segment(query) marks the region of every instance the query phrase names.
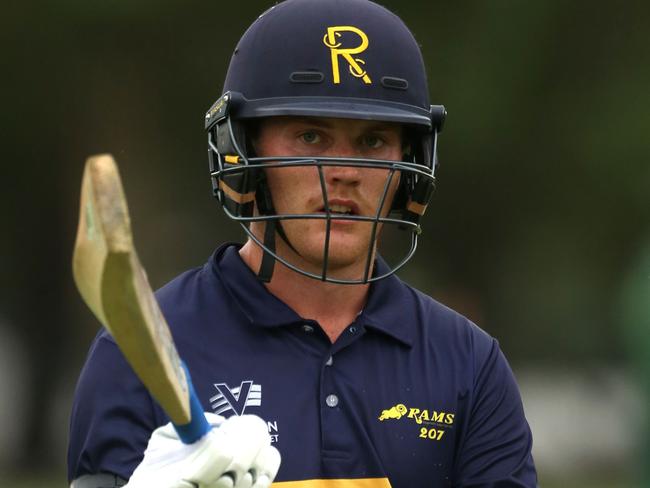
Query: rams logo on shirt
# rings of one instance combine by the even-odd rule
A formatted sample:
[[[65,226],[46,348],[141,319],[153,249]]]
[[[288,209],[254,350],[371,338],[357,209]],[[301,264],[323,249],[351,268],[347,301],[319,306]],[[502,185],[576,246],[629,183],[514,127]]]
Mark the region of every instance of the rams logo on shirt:
[[[381,422],[388,419],[401,419],[404,415],[408,419],[413,419],[417,424],[428,423],[433,423],[447,425],[453,425],[455,416],[455,414],[442,411],[414,408],[407,408],[407,406],[403,404],[398,404],[388,409],[384,410],[378,418]]]
[[[383,410],[377,420],[382,422],[393,419],[396,420],[404,419],[413,421],[418,425],[427,425],[419,429],[419,438],[440,441],[443,437],[447,429],[452,428],[455,420],[455,413],[429,409],[424,409],[413,407],[410,408],[403,404],[397,404],[387,409]]]
[[[398,404],[386,410],[383,410],[379,418],[380,422],[388,419],[400,419],[407,411],[407,407],[402,404]]]

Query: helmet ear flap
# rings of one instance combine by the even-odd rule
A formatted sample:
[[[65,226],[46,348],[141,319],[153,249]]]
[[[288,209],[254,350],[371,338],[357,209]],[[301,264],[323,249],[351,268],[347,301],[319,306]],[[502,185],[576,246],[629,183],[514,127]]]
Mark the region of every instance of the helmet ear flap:
[[[412,192],[414,187],[414,176],[409,172],[401,172],[399,184],[393,199],[391,207],[391,211],[401,213],[403,213],[409,198],[409,196]],[[410,151],[403,155],[403,161],[409,161],[413,160],[413,155]]]
[[[434,190],[435,177],[433,175],[437,163],[436,148],[437,131],[434,126],[432,133],[426,136],[420,137],[420,143],[416,146],[417,152],[413,157],[415,162],[429,166],[432,173],[431,177],[426,177],[422,175],[408,174],[409,183],[407,194],[407,199],[403,207],[403,219],[417,224],[425,212]]]
[[[433,191],[433,180],[406,170],[401,175],[400,183],[392,204],[392,210],[400,213],[403,220],[417,224],[424,211]],[[422,165],[431,166],[432,150],[431,133],[424,133],[418,129],[412,128],[406,133],[403,160]],[[408,227],[404,224],[400,224],[401,230]]]
[[[403,219],[414,223],[418,223],[420,218],[424,215],[425,212],[434,190],[434,180],[420,177],[414,185],[414,189],[411,193],[409,198],[405,206],[403,215]]]
[[[425,165],[431,169],[431,177],[418,176],[410,173],[406,176],[404,184],[400,184],[400,191],[404,190],[405,195],[399,197],[405,199],[398,203],[402,206],[394,208],[403,210],[403,219],[417,224],[425,212],[434,190],[435,170],[438,163],[437,156],[437,140],[438,134],[442,129],[446,115],[446,107],[439,105],[432,105],[430,109],[432,124],[431,131],[427,134],[418,136],[413,134],[410,141],[417,141],[413,144],[414,152],[406,160]]]
[[[220,199],[227,210],[238,217],[249,217],[253,215],[257,189],[259,181],[259,170],[248,165],[246,150],[245,130],[240,123],[234,122],[229,116],[215,125],[216,144],[220,165],[223,169],[219,178],[218,187]]]
[[[238,150],[239,145],[233,140],[233,136],[237,136],[242,131],[236,129],[239,124],[232,122],[230,118],[225,118],[225,119],[216,124],[216,132],[217,148],[221,156],[230,155],[245,156],[245,154],[240,154]],[[232,129],[232,137],[231,134],[231,128]]]

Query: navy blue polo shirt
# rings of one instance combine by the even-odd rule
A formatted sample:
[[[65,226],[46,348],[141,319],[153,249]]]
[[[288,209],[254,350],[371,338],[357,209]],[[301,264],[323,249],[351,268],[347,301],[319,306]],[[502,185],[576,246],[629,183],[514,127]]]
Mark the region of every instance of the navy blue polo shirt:
[[[204,266],[182,274],[156,293],[205,410],[225,415],[255,414],[266,420],[273,441],[283,456],[276,482],[304,481],[290,486],[334,486],[334,482],[308,480],[352,480],[335,486],[412,488],[463,487],[536,487],[536,475],[531,454],[532,439],[516,383],[496,340],[463,317],[392,276],[371,285],[366,307],[333,344],[315,321],[304,319],[270,293],[241,259],[236,245],[222,245]],[[127,365],[109,334],[101,331],[92,345],[77,386],[71,418],[68,470],[70,480],[89,473],[109,472],[127,479],[141,460],[152,430],[169,421]],[[378,272],[385,272],[385,264],[378,259]]]

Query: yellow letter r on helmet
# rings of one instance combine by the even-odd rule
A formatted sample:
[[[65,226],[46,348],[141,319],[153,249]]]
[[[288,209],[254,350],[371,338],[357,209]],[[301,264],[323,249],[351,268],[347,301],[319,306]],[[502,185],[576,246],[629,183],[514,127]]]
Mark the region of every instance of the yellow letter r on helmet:
[[[361,66],[366,63],[360,58],[353,58],[352,55],[361,53],[367,49],[369,43],[367,35],[359,29],[353,26],[334,26],[328,28],[323,40],[324,44],[330,49],[333,75],[333,84],[340,84],[339,60],[339,56],[343,56],[349,65],[349,70],[352,75],[363,80],[367,84],[372,84],[371,80],[367,73]],[[361,44],[354,48],[341,48],[341,44],[338,40],[341,36],[341,32],[347,32],[355,32],[361,39]]]

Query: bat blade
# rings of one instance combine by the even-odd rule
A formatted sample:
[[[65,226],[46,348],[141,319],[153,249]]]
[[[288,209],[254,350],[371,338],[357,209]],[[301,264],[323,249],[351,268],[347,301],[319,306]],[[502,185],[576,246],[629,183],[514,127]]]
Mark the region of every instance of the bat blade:
[[[133,244],[128,207],[116,164],[111,155],[91,156],[86,162],[82,184],[79,222],[73,257],[73,273],[76,285],[85,302],[113,337],[126,359],[145,386],[177,426],[188,424],[192,420],[191,388],[173,341],[167,324],[160,310]]]

